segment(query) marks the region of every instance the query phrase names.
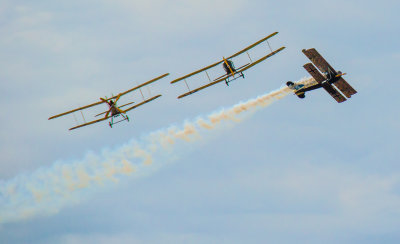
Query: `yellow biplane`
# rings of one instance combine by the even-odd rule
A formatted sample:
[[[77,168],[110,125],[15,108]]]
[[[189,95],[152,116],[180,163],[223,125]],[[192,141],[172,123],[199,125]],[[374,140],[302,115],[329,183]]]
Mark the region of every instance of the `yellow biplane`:
[[[49,120],[56,118],[79,111],[80,111],[83,119],[84,123],[71,128],[68,130],[72,130],[89,125],[103,121],[111,118],[109,125],[111,128],[114,124],[127,120],[129,123],[129,117],[125,114],[129,111],[149,102],[161,97],[160,94],[147,99],[143,95],[141,88],[163,78],[169,75],[169,73],[160,76],[137,86],[124,92],[118,94],[109,98],[100,98],[100,101],[78,108],[50,117]],[[135,102],[130,102],[120,106],[116,105],[120,97],[139,89],[143,99],[143,101],[137,104],[126,109],[121,109],[124,107],[132,104]],[[104,103],[108,105],[108,110],[98,114],[94,116],[97,117],[104,114],[105,115],[103,118],[87,122],[86,121],[82,111],[83,110],[99,105]],[[120,115],[123,119],[115,122],[113,119],[119,117]]]
[[[170,82],[172,84],[184,80],[185,84],[189,91],[177,97],[179,99],[221,82],[224,81],[228,87],[230,82],[240,77],[244,78],[243,72],[250,68],[274,55],[279,52],[286,48],[282,47],[278,49],[273,51],[268,41],[272,37],[279,33],[275,32],[262,39],[240,51],[232,55],[217,62],[206,67],[174,80]],[[191,90],[188,85],[186,79],[200,73],[204,71],[209,81],[209,83],[200,87]],[[253,61],[248,51],[266,41],[270,49],[270,53],[262,57],[257,60]],[[207,71],[212,68],[213,68],[221,63],[226,73],[211,80],[209,73]],[[243,65],[236,69],[233,62],[231,59],[239,56],[239,55],[246,53],[249,59],[249,62]]]

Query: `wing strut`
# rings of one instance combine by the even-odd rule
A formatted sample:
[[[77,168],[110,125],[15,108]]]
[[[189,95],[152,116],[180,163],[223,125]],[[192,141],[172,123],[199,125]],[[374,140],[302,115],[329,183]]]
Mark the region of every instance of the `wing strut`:
[[[268,40],[267,39],[267,43],[271,52],[273,52],[273,51]]]
[[[185,83],[189,91],[190,91],[190,89],[187,83],[186,79],[184,79],[184,83]]]
[[[248,52],[246,52],[247,56],[248,56],[251,63],[253,62]]]
[[[207,71],[205,71],[208,78],[209,82],[212,82],[209,75]]]
[[[80,110],[80,112],[82,116],[84,122],[86,123],[85,117],[84,116],[82,112],[82,110]]]

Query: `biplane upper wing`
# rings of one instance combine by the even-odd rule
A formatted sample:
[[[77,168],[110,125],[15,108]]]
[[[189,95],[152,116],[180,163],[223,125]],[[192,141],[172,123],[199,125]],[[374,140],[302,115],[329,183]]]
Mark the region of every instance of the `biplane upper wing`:
[[[53,116],[48,119],[49,120],[63,116],[77,111],[86,109],[103,103],[106,101],[100,101],[92,104],[91,104],[78,108],[72,110],[56,115]]]
[[[243,72],[248,69],[265,60],[271,57],[284,49],[286,48],[284,47],[282,47],[278,49],[259,59],[253,62],[248,65],[246,65],[242,68],[237,71],[238,73]]]
[[[337,73],[331,65],[318,53],[316,49],[312,48],[307,50],[304,49],[303,52],[318,68],[320,70],[325,73],[329,72],[330,71],[337,75]],[[342,78],[340,78],[340,79],[334,82],[334,84],[345,96],[349,98],[353,95],[357,93],[357,91],[349,84]]]
[[[307,50],[305,49],[302,50],[302,51],[312,62],[316,67],[324,73],[326,73],[330,71],[334,73],[334,74],[338,74],[337,73],[329,63],[318,53],[316,49],[312,48]]]
[[[189,92],[183,94],[179,96],[178,95],[178,99],[179,99],[192,94],[204,89],[211,86],[216,84],[220,82],[225,80],[225,76],[224,78],[221,78],[215,81],[209,83],[205,85],[189,91]]]
[[[235,57],[253,48],[272,37],[279,33],[277,32],[275,32],[249,46],[230,56],[226,58],[227,60]],[[222,60],[208,66],[191,73],[179,78],[172,81],[171,80],[171,84],[178,82],[194,75],[207,70],[216,66],[224,62],[224,60]]]
[[[79,125],[71,128],[68,130],[73,130],[79,128],[89,125],[103,121],[108,119],[112,117],[113,116],[109,116],[96,120],[82,124]]]
[[[101,101],[94,103],[81,107],[75,109],[50,117],[49,120],[63,116],[77,111],[86,109],[100,104],[105,103],[105,102],[127,94],[156,81],[165,77],[169,75],[169,73],[167,73],[160,76],[141,84],[133,88],[118,94],[118,95],[111,97],[112,98],[102,99]]]
[[[121,96],[131,92],[133,92],[133,91],[150,84],[165,77],[169,75],[169,73],[165,73],[167,74],[164,74],[160,76],[148,81],[137,86],[133,88],[119,94],[120,96],[121,94]],[[116,98],[118,95],[115,96],[109,99],[108,100]]]
[[[262,39],[249,46],[242,50],[234,54],[229,57],[225,58],[227,59],[230,59],[239,55],[253,48],[269,39],[278,34],[280,32],[275,32]]]
[[[129,111],[145,104],[158,98],[162,96],[160,93],[159,95],[157,95],[153,97],[143,101],[143,102],[137,104],[124,110],[124,112],[128,112]]]

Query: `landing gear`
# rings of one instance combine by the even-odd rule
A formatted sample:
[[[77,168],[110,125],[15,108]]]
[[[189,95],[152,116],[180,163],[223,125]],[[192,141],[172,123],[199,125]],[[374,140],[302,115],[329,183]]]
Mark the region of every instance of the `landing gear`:
[[[231,77],[229,77],[226,79],[225,80],[226,85],[229,86],[229,83],[241,77],[244,79],[245,78],[243,73],[241,72],[239,76],[236,76],[236,72],[234,75],[231,76],[234,77],[230,80],[229,78]]]
[[[121,122],[127,120],[128,122],[130,121],[128,116],[126,115],[121,114],[117,114],[112,117],[110,123],[109,121],[109,126],[112,128],[113,125]],[[116,117],[120,116],[124,118],[115,122],[114,123],[114,119],[113,121],[114,117]]]

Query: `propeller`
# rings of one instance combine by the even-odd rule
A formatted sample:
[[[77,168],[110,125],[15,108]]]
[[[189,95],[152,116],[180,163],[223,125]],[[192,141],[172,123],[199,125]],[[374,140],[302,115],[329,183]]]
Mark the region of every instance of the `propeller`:
[[[105,118],[107,118],[112,109],[112,107],[110,107],[110,108],[105,115]]]
[[[100,97],[100,100],[108,104],[109,106],[109,103],[106,96],[106,98],[104,98]],[[105,113],[105,118],[107,118],[112,109],[111,105],[110,107],[106,114]],[[112,101],[111,99],[110,101]]]
[[[114,103],[115,105],[121,96],[121,94],[119,94],[115,100]]]
[[[121,95],[120,93],[115,99],[115,100],[110,99],[110,102],[114,103],[113,104],[113,106],[110,106],[110,107],[106,114],[105,113],[105,118],[107,118],[111,111],[113,107],[118,111],[120,112],[118,113],[126,113],[126,112],[122,110],[118,107],[116,105],[118,100],[120,99]],[[111,104],[108,101],[107,97],[105,98],[100,98],[100,100],[108,104],[109,105]]]

